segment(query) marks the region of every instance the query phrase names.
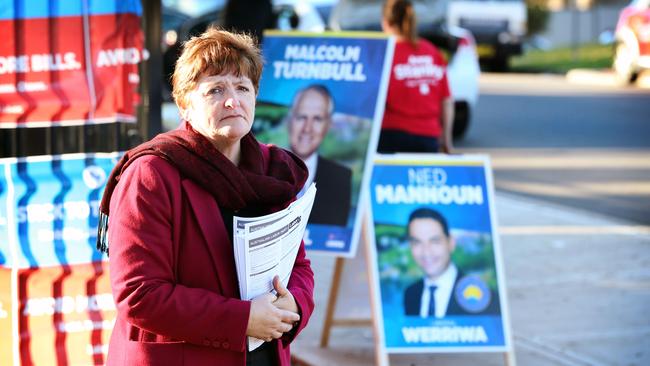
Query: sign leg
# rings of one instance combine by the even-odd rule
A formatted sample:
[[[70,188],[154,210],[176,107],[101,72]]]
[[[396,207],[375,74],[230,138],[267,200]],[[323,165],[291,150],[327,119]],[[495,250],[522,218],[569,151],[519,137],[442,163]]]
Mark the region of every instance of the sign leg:
[[[342,272],[343,272],[344,258],[337,257],[336,259],[334,272],[329,294],[323,329],[320,344],[321,348],[328,348],[330,332],[333,325],[336,306],[339,290]]]

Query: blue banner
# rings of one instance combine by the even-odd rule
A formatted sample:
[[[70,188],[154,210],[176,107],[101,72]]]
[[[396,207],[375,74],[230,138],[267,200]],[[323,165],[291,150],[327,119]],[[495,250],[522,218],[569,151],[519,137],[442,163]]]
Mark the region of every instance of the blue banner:
[[[379,289],[376,301],[379,308],[385,346],[388,352],[505,351],[509,342],[505,315],[498,243],[493,214],[493,192],[488,160],[480,157],[451,157],[443,155],[414,155],[380,156],[376,158],[370,187],[372,210],[371,236],[374,240],[373,251],[376,284]]]
[[[9,240],[8,217],[6,210],[7,206],[8,187],[6,175],[7,170],[4,165],[0,164],[0,267],[11,267],[11,256],[9,252]]]
[[[266,63],[261,81],[256,111],[255,134],[260,141],[272,143],[290,150],[304,160],[311,173],[307,183],[316,182],[317,193],[305,237],[306,248],[310,251],[351,257],[355,255],[361,224],[361,199],[365,196],[363,192],[368,183],[372,157],[375,151],[384,108],[389,69],[392,60],[393,42],[385,34],[366,32],[308,34],[304,33],[266,32],[262,50]]]
[[[101,195],[107,178],[116,161],[117,154],[105,155],[74,155],[54,157],[41,157],[16,160],[15,159],[4,161],[0,183],[0,237],[5,237],[0,245],[0,260],[4,259],[3,267],[32,268],[91,263],[105,259],[95,248],[98,212]],[[11,263],[9,245],[16,245],[17,263]],[[9,186],[12,193],[10,198],[7,193]]]
[[[83,14],[96,15],[131,13],[141,17],[142,12],[142,8],[140,0],[123,0],[117,1],[95,0],[67,0],[61,1],[39,0],[31,0],[27,1],[6,1],[0,2],[0,20],[5,19],[25,19],[82,16]],[[87,10],[83,9],[87,6]]]

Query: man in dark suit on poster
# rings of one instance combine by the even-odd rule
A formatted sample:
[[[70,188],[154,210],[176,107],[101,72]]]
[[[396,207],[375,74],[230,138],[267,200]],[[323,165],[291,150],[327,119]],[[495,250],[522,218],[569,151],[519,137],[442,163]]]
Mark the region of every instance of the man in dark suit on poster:
[[[438,212],[429,208],[418,208],[411,213],[409,217],[407,232],[411,253],[415,261],[425,274],[423,278],[412,284],[406,290],[404,296],[404,305],[405,315],[442,318],[446,316],[463,315],[500,315],[499,300],[488,287],[486,283],[477,276],[465,276],[457,267],[451,259],[451,255],[456,246],[455,239],[451,236],[447,220]]]
[[[318,150],[332,123],[332,115],[334,108],[333,98],[327,88],[321,85],[310,85],[298,91],[295,95],[288,119],[289,141],[291,150],[305,162],[309,171],[309,176],[304,187],[309,187],[312,182],[316,182],[317,192],[313,208],[308,223],[342,226],[347,225],[350,208],[351,194],[351,179],[352,173],[350,169],[336,162],[323,157],[318,154]]]

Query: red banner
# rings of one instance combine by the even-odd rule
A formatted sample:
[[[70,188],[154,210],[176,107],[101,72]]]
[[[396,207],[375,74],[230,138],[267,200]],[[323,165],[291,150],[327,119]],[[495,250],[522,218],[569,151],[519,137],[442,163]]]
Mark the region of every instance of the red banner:
[[[27,9],[26,0],[0,6],[0,33],[3,39],[0,43],[0,128],[33,127],[45,127],[55,125],[75,125],[119,122],[135,122],[135,106],[139,101],[137,90],[139,80],[138,65],[147,55],[143,47],[143,34],[140,27],[140,2],[127,1],[125,5],[80,0],[51,5],[42,1],[31,1]]]

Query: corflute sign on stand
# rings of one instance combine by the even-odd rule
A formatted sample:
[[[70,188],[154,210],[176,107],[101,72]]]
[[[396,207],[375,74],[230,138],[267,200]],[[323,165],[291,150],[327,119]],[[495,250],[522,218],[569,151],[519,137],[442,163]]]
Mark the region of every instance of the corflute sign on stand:
[[[103,364],[116,312],[110,289],[106,257],[95,249],[99,204],[106,180],[119,154],[74,154],[59,156],[0,160],[0,340],[0,365],[57,365]]]
[[[510,344],[500,249],[496,227],[491,172],[487,158],[479,156],[467,157],[458,156],[405,154],[392,156],[378,156],[375,161],[371,184],[372,222],[369,232],[374,242],[370,250],[372,261],[375,291],[376,317],[379,321],[381,344],[388,353],[435,352],[508,352]]]
[[[139,82],[138,63],[148,56],[143,47],[143,34],[140,27],[141,6],[139,0],[74,0],[56,1],[34,0],[0,1],[0,33],[2,37],[0,44],[0,128],[39,127],[119,122],[135,122],[134,104],[138,103],[137,86]]]
[[[261,80],[255,123],[256,135],[261,141],[282,146],[293,152],[305,162],[310,172],[305,188],[315,181],[317,193],[305,237],[305,244],[308,251],[349,257],[354,256],[360,232],[364,192],[369,180],[372,154],[375,150],[385,102],[388,78],[393,52],[393,41],[384,34],[368,32],[328,33],[266,32],[263,44],[263,53],[266,63]]]

